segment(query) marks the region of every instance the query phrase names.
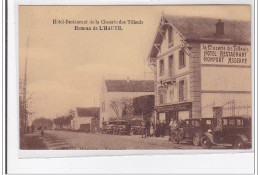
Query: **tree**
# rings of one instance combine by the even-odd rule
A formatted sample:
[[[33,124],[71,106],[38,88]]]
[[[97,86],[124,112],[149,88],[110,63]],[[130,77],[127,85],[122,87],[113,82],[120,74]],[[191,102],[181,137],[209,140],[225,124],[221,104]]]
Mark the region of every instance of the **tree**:
[[[110,105],[112,109],[113,109],[115,113],[117,118],[121,117],[120,116],[120,103],[118,99],[113,99],[115,100],[111,100]]]
[[[143,96],[137,97],[133,99],[133,114],[136,115],[141,115],[146,119],[151,116],[152,111],[153,113],[154,107],[154,95],[147,95]]]
[[[115,113],[117,118],[126,117],[127,117],[131,116],[133,112],[132,99],[127,97],[123,97],[119,99],[113,99],[110,103],[111,108],[113,109]]]

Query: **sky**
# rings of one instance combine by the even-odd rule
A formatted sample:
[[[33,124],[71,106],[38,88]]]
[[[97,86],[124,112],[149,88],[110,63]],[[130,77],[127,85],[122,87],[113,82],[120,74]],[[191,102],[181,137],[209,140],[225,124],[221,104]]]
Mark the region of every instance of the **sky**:
[[[52,119],[59,115],[67,114],[70,109],[75,109],[75,107],[86,107],[99,106],[100,101],[99,96],[101,89],[101,84],[103,79],[127,79],[125,78],[144,80],[153,79],[153,74],[146,61],[149,54],[162,13],[181,16],[198,16],[225,19],[250,20],[250,6],[19,6],[19,70],[20,80],[23,80],[24,74],[25,61],[27,57],[27,94],[32,97],[30,109],[35,113],[34,118],[38,118],[43,117]],[[53,24],[53,19],[84,20],[104,20],[108,21],[117,20],[142,20],[143,24],[122,25],[123,30],[112,31],[74,30],[74,26],[94,26],[94,24]]]

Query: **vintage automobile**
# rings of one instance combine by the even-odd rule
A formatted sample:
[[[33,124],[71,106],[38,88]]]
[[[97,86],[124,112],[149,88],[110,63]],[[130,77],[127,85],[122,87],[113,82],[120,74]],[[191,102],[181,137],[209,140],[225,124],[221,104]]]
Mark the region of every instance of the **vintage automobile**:
[[[131,126],[131,130],[130,135],[141,135],[142,133],[142,122],[144,122],[144,121],[143,119],[135,118],[130,120],[129,121]]]
[[[212,146],[214,145],[225,144],[232,144],[233,148],[238,149],[251,148],[251,118],[248,118],[236,116],[231,116],[233,117],[223,117],[222,120],[222,126],[214,128],[214,130],[209,130],[206,132],[202,134],[201,143],[201,144],[204,149],[208,149]]]
[[[191,141],[193,144],[193,145],[198,146],[200,143],[201,138],[203,133],[207,132],[206,131],[214,129],[214,128],[216,124],[216,120],[213,118],[191,118],[185,120],[178,125],[180,125],[178,130],[173,131],[173,132],[171,135],[171,139],[174,143],[178,143],[183,140],[187,141]]]
[[[129,121],[123,120],[117,120],[116,122],[115,120],[115,125],[113,129],[113,134],[116,135],[130,135],[131,128],[130,127]]]
[[[103,122],[102,123],[102,134],[113,134],[114,127],[116,123],[115,121],[105,121]]]

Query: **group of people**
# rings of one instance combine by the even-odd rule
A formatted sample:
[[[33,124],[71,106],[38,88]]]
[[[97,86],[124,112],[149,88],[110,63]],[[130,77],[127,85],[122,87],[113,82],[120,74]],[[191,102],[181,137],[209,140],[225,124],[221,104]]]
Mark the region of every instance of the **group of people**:
[[[166,133],[166,131],[167,127],[169,130],[169,137],[170,139],[171,134],[179,128],[179,124],[177,120],[175,120],[171,119],[168,128],[164,120],[157,120],[155,126],[154,123],[152,121],[148,120],[142,123],[142,127],[141,125],[142,131],[142,138],[149,137],[154,137],[152,136],[159,137],[165,137]]]

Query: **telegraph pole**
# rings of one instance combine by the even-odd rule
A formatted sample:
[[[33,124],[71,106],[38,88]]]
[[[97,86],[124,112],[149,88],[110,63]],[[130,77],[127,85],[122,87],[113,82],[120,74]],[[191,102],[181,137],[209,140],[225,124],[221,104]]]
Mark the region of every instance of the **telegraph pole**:
[[[24,78],[23,93],[23,106],[24,116],[23,120],[24,130],[25,134],[27,132],[28,118],[27,103],[27,98],[26,100],[27,96],[26,94],[27,92],[27,66],[28,50],[29,42],[29,38],[28,36],[27,41],[26,55],[25,66]]]

